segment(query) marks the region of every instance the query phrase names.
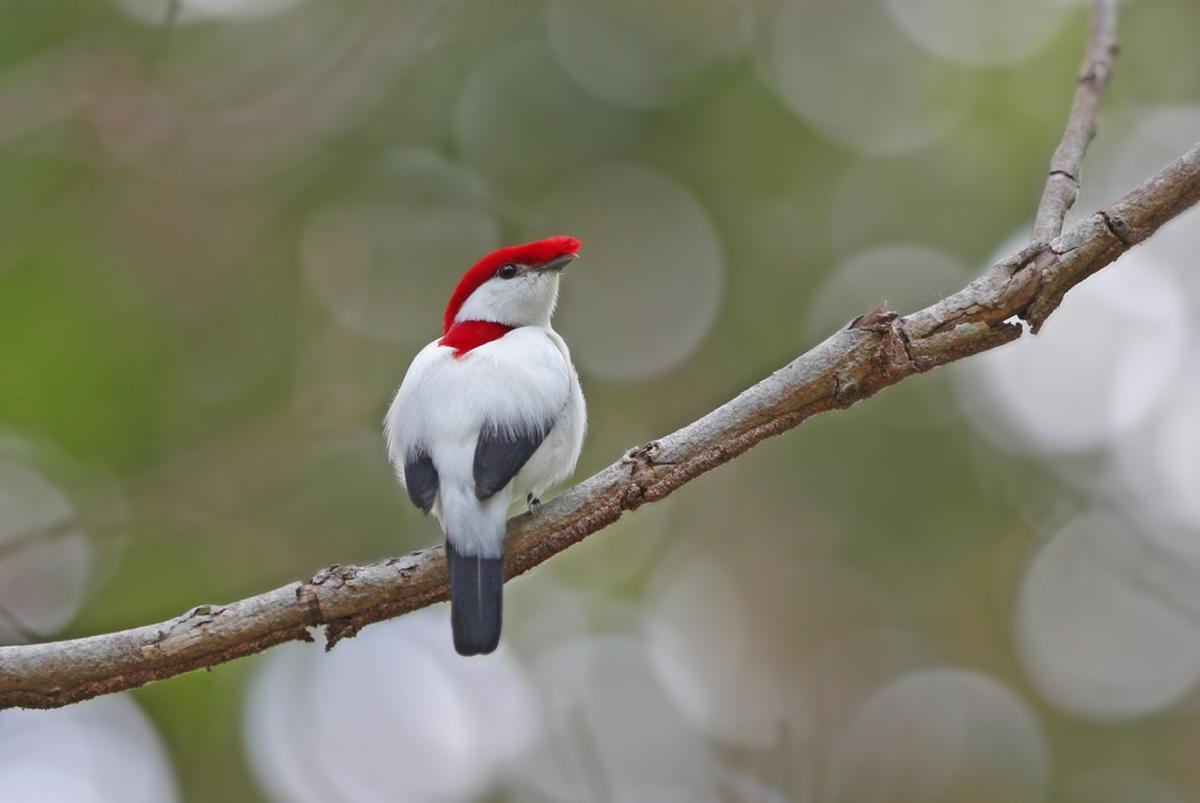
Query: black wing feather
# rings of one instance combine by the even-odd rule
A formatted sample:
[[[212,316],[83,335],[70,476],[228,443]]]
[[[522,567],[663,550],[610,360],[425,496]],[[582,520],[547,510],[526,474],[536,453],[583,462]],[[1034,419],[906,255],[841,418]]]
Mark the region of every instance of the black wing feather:
[[[439,481],[438,473],[429,455],[422,453],[417,453],[406,459],[404,469],[406,489],[412,502],[426,514],[430,512],[438,491]]]
[[[485,425],[479,435],[475,450],[473,472],[476,485],[475,491],[477,499],[484,500],[490,497],[506,486],[535,452],[553,426],[551,421],[538,433],[506,433]]]

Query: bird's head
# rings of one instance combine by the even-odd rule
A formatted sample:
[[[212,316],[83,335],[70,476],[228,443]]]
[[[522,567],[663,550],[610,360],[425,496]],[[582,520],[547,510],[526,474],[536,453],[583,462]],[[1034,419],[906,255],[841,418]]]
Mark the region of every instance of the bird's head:
[[[445,311],[443,323],[444,335],[456,324],[468,322],[488,322],[508,327],[549,324],[557,299],[560,271],[575,259],[581,244],[577,238],[566,236],[553,236],[538,241],[505,247],[489,253],[467,271],[456,286]]]

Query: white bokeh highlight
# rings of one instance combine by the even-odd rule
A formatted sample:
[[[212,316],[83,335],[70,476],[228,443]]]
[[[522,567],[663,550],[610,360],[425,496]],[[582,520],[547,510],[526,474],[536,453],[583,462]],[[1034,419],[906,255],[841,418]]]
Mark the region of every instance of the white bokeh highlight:
[[[679,183],[651,167],[620,163],[596,166],[570,176],[539,202],[529,221],[536,235],[566,231],[582,239],[581,259],[565,272],[556,326],[571,346],[573,358],[583,373],[610,380],[643,380],[665,373],[687,358],[697,347],[715,322],[724,287],[724,255],[715,225],[698,199]]]
[[[873,0],[785,0],[769,23],[763,27],[763,40],[758,62],[764,82],[793,113],[837,145],[879,155],[906,153],[930,144],[948,133],[965,112],[969,81],[952,68],[932,58],[903,35]]]
[[[785,724],[805,706],[802,693],[794,694],[799,684],[785,681],[773,656],[763,654],[764,632],[752,626],[753,613],[733,579],[714,561],[698,558],[682,563],[670,560],[651,587],[656,590],[645,612],[646,643],[650,658],[666,692],[687,720],[700,731],[720,741],[750,748],[767,748],[777,743]],[[792,699],[788,706],[780,705],[784,699]]]
[[[533,681],[546,709],[545,729],[540,740],[509,772],[509,788],[514,791],[513,800],[579,800],[581,790],[605,790],[605,799],[628,801],[688,800],[719,801],[721,768],[705,741],[676,711],[655,674],[645,650],[635,639],[614,635],[572,641],[542,655],[534,667]]]
[[[1002,348],[987,352],[964,364],[956,373],[968,417],[999,447],[1029,454],[1071,454],[1105,447],[1155,414],[1179,377],[1190,350],[1189,312],[1180,288],[1172,273],[1145,250],[1136,250],[1073,289],[1036,337],[1026,336]]]
[[[934,248],[914,243],[896,243],[866,249],[852,254],[836,267],[812,297],[805,320],[805,336],[810,342],[844,326],[855,316],[867,313],[886,300],[888,309],[903,313],[910,313],[942,298],[945,294],[958,290],[969,277],[966,267],[952,256]]]
[[[85,596],[94,557],[89,538],[77,520],[75,506],[66,492],[31,464],[0,453],[0,606],[4,607],[0,621],[0,644],[22,641],[28,636],[48,636],[62,629],[74,618]]]
[[[499,245],[498,224],[489,209],[486,186],[470,171],[428,150],[401,150],[384,159],[373,173],[372,183],[317,211],[308,221],[301,240],[301,256],[307,289],[343,327],[368,339],[419,347],[441,335],[441,313],[459,277],[479,259]]]
[[[1119,442],[1115,451],[1117,473],[1127,497],[1131,514],[1154,525],[1149,536],[1200,558],[1200,360],[1193,358],[1162,409],[1144,426]]]
[[[883,0],[882,4],[898,27],[908,35],[914,43],[940,58],[972,66],[992,66],[1018,63],[1032,56],[1055,37],[1069,8],[1063,3],[1044,0],[1009,0],[999,3],[988,0]]]
[[[1200,561],[1166,551],[1137,531],[1132,524],[1102,510],[1093,510],[1066,523],[1037,554],[1020,587],[1015,624],[1019,655],[1029,677],[1048,701],[1073,715],[1102,720],[1130,718],[1161,711],[1179,701],[1200,679],[1200,599],[1194,590],[1200,587]]]
[[[250,765],[269,798],[280,803],[301,803],[342,799],[366,803],[397,800],[434,801],[479,799],[494,782],[501,767],[524,750],[536,733],[536,701],[522,667],[506,647],[483,659],[466,661],[452,651],[447,607],[423,610],[362,631],[351,644],[325,655],[317,646],[289,645],[271,652],[252,684],[243,728]]]
[[[565,75],[554,57],[539,40],[522,40],[484,60],[467,79],[458,97],[453,124],[454,142],[464,162],[489,180],[501,208],[512,211],[519,210],[523,194],[541,191],[561,181],[564,175],[634,144],[641,125],[632,112],[610,106],[587,93]]]
[[[895,678],[923,669],[939,666],[942,660],[933,646],[916,633],[888,628],[870,628],[854,631],[823,645],[806,660],[797,676],[801,681],[807,704],[807,720],[796,722],[790,741],[808,747],[807,755],[799,754],[792,764],[793,787],[820,786],[813,783],[814,767],[820,767],[821,777],[828,778],[842,752],[857,713],[867,699]]]
[[[1179,105],[1142,108],[1137,110],[1136,118],[1131,123],[1131,129],[1116,142],[1107,146],[1111,153],[1099,152],[1104,161],[1096,163],[1097,175],[1084,182],[1080,190],[1080,202],[1074,210],[1077,215],[1088,214],[1090,210],[1115,198],[1177,158],[1196,143],[1195,133],[1200,126],[1200,105]],[[1147,245],[1152,245],[1160,240],[1161,233],[1156,233]]]
[[[981,672],[949,667],[939,667],[912,672],[881,687],[861,706],[837,752],[826,800],[848,803],[883,803],[887,801],[987,800],[993,803],[1028,803],[1042,799],[1049,779],[1049,759],[1042,731],[1029,706],[1005,686]]]
[[[269,16],[289,10],[306,0],[115,0],[118,7],[134,20],[149,25],[162,25],[171,18],[172,4],[177,4],[174,20],[177,24],[246,20]]]
[[[1196,143],[1196,132],[1200,130],[1200,106],[1186,105],[1152,108],[1139,111],[1133,130],[1115,147],[1096,180],[1084,182],[1076,209],[1088,210],[1110,202],[1172,161]],[[1193,208],[1167,224],[1133,253],[1142,252],[1167,266],[1182,286],[1186,288],[1193,310],[1200,308],[1200,209]]]
[[[128,696],[105,696],[53,710],[8,710],[0,714],[0,787],[4,799],[26,803],[171,803],[179,799],[175,778],[165,750],[152,724]]]
[[[583,88],[607,102],[639,108],[653,108],[679,101],[699,87],[712,68],[737,58],[750,42],[753,31],[755,5],[744,0],[698,0],[684,4],[622,0],[599,4],[586,0],[559,0],[544,4],[544,17],[549,44],[563,70]]]

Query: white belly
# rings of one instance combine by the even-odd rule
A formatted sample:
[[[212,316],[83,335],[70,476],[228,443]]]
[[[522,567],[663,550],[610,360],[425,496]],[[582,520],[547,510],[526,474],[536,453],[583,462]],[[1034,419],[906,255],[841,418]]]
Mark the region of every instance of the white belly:
[[[586,406],[567,348],[559,336],[548,328],[526,326],[457,360],[448,349],[431,344],[417,357],[396,396],[386,422],[390,456],[402,481],[405,456],[420,451],[430,455],[440,478],[433,509],[449,538],[470,547],[469,554],[496,555],[501,551],[505,517],[512,506],[525,501],[528,494],[539,496],[572,473],[581,450],[586,427]],[[553,420],[553,424],[539,447],[506,487],[482,503],[475,496],[473,457],[478,434],[486,422],[525,431]]]
[[[552,486],[568,477],[574,470],[581,450],[586,428],[586,407],[579,384],[573,373],[571,394],[566,407],[542,443],[511,483],[510,497],[513,503],[524,502],[528,493],[539,498]]]

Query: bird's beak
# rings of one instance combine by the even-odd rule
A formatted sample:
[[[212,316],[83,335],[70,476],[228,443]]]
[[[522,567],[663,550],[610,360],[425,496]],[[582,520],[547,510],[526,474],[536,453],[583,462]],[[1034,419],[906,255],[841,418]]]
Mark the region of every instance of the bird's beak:
[[[578,254],[570,253],[555,258],[530,269],[537,272],[552,271],[560,271],[577,258]]]

